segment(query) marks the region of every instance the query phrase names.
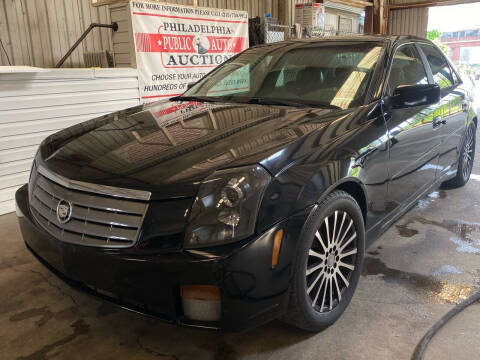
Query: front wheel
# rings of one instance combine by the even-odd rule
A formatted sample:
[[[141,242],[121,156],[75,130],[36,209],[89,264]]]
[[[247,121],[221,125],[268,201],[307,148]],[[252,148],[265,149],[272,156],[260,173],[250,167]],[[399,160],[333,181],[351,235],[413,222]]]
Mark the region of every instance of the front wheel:
[[[348,194],[342,191],[335,191],[322,201],[313,215],[308,219],[301,236],[295,264],[293,281],[290,291],[290,298],[289,309],[284,317],[285,321],[297,327],[310,331],[319,331],[331,325],[340,317],[352,298],[360,276],[365,250],[365,233],[362,213],[356,201]]]
[[[475,123],[472,122],[468,127],[466,133],[459,156],[458,162],[457,173],[455,177],[443,183],[442,186],[449,188],[456,188],[464,186],[468,182],[473,168],[475,151],[475,142],[476,128]]]

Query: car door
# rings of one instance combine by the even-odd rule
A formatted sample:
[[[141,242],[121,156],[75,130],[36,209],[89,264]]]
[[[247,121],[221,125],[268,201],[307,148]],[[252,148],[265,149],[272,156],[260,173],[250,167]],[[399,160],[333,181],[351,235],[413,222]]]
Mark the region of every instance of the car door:
[[[402,44],[396,49],[391,63],[385,100],[385,106],[384,110],[390,137],[390,155],[389,164],[390,180],[388,188],[388,196],[392,210],[399,206],[407,203],[421,193],[434,182],[441,139],[438,126],[435,121],[435,112],[438,108],[439,104],[427,106],[416,106],[399,109],[393,108],[389,99],[393,94],[395,87],[403,85],[428,84],[429,80],[424,63],[418,50],[414,43]]]
[[[430,44],[425,44],[421,43],[420,47],[431,70],[434,82],[440,86],[441,90],[441,96],[443,100],[441,111],[442,116],[441,123],[440,132],[442,139],[441,148],[439,152],[439,167],[437,177],[439,178],[445,175],[453,175],[456,170],[456,164],[459,157],[459,147],[467,119],[467,98],[466,93],[462,87],[459,78],[451,68],[448,61],[440,50]]]

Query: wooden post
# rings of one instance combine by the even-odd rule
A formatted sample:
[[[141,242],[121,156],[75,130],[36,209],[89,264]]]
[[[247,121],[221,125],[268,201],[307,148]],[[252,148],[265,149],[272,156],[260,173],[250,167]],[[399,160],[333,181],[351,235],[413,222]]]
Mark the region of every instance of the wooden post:
[[[373,26],[374,20],[374,7],[370,6],[365,9],[365,13],[364,32],[366,34],[370,34],[374,33],[374,24]]]
[[[364,32],[366,33],[387,34],[387,29],[388,7],[385,6],[384,0],[374,0],[374,6],[370,6],[366,7],[365,12],[365,17]]]
[[[291,1],[289,0],[278,0],[278,18],[279,24],[286,25],[290,25],[290,9]]]
[[[383,0],[378,0],[378,4],[379,4],[378,8],[379,26],[379,33],[382,34],[386,34],[387,32],[387,21],[386,21],[388,14],[388,6],[385,6],[385,1]]]

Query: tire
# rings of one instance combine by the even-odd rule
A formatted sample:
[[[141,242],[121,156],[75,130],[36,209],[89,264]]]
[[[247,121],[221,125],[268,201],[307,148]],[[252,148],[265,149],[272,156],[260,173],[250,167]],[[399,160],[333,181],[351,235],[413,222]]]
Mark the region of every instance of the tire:
[[[464,186],[468,181],[470,177],[472,171],[474,160],[475,151],[476,133],[476,127],[474,122],[471,122],[467,129],[466,133],[459,156],[458,163],[457,172],[455,177],[441,184],[443,188],[458,188]]]
[[[307,331],[318,332],[332,325],[343,313],[352,298],[360,276],[363,263],[365,248],[365,233],[363,217],[360,207],[350,195],[342,191],[335,191],[325,198],[307,220],[300,236],[294,267],[293,281],[290,290],[289,307],[282,320],[294,326]]]

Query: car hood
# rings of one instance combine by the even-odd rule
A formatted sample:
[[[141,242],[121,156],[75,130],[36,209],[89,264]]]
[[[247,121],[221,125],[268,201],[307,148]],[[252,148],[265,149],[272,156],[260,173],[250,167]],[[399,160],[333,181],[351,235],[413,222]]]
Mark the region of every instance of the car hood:
[[[150,191],[156,199],[195,196],[200,181],[217,169],[260,163],[273,174],[293,160],[279,156],[285,149],[310,133],[326,126],[340,117],[348,116],[348,112],[328,109],[313,109],[278,106],[184,102],[164,101],[132,108],[100,117],[63,130],[47,138],[42,144],[38,160],[47,169],[68,179],[102,185]]]

